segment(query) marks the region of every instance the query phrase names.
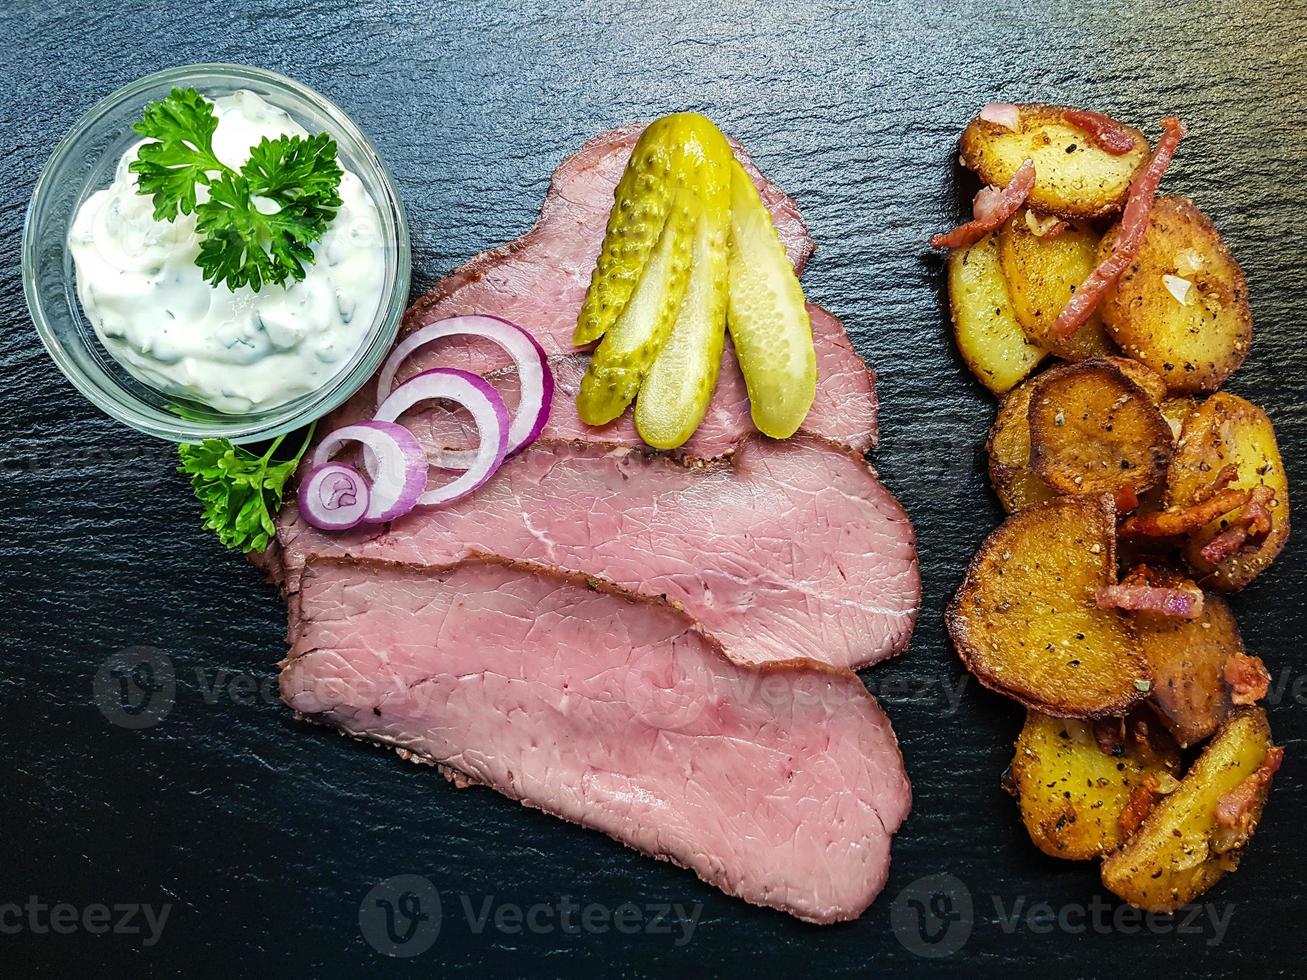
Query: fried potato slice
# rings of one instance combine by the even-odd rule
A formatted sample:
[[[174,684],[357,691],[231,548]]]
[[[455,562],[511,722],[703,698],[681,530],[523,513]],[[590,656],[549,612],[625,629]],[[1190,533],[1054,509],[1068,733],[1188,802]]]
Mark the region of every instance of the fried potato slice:
[[[1232,655],[1244,653],[1244,647],[1235,618],[1227,603],[1216,593],[1205,592],[1202,610],[1195,618],[1188,619],[1138,612],[1131,614],[1132,624],[1149,664],[1153,682],[1151,700],[1159,716],[1181,747],[1195,745],[1213,735],[1234,707],[1229,686],[1224,677],[1226,664]],[[1183,579],[1176,574],[1170,578],[1176,585]]]
[[[1161,407],[1168,396],[1168,389],[1164,380],[1153,370],[1140,362],[1126,357],[1108,356],[1101,359],[1113,366],[1147,393],[1150,399]],[[1164,417],[1167,412],[1163,409]]]
[[[1115,348],[1107,335],[1101,318],[1095,315],[1072,336],[1063,339],[1052,328],[1063,307],[1094,268],[1099,235],[1087,221],[1072,221],[1059,233],[1038,234],[1040,224],[1034,211],[1020,209],[995,232],[1000,265],[1008,286],[1016,319],[1030,342],[1071,361],[1115,353]]]
[[[1115,583],[1115,511],[1111,497],[1066,497],[1035,504],[1010,517],[982,543],[945,615],[950,637],[962,660],[982,684],[1044,713],[1060,717],[1098,717],[1123,713],[1146,694],[1149,677],[1146,660],[1125,618],[1115,610],[1097,607],[1098,588]]]
[[[1236,395],[1219,391],[1189,413],[1167,477],[1167,504],[1178,508],[1190,505],[1205,497],[1215,477],[1228,465],[1233,465],[1238,473],[1230,487],[1246,489],[1264,485],[1275,494],[1270,507],[1271,530],[1266,535],[1252,537],[1238,552],[1216,563],[1203,556],[1203,551],[1218,535],[1238,524],[1247,508],[1239,508],[1210,523],[1190,536],[1184,551],[1186,559],[1203,577],[1203,583],[1228,592],[1244,588],[1270,566],[1283,548],[1291,530],[1288,479],[1278,448],[1273,424],[1262,409]]]
[[[1071,860],[1088,860],[1116,850],[1132,828],[1121,821],[1133,799],[1170,786],[1180,768],[1179,750],[1159,723],[1146,712],[1138,712],[1127,720],[1106,719],[1102,722],[1055,718],[1030,710],[1017,740],[1011,768],[1012,785],[1026,829],[1038,849],[1051,856]],[[1111,738],[1105,741],[1101,729],[1106,727]]]
[[[1138,908],[1168,913],[1192,901],[1238,865],[1241,856],[1258,823],[1282,750],[1273,746],[1265,714],[1261,709],[1242,709],[1231,716],[1175,790],[1155,805],[1136,834],[1103,862],[1101,874],[1104,887]]]
[[[955,338],[962,357],[977,378],[995,394],[1003,394],[1026,377],[1045,356],[1046,352],[1029,341],[1015,317],[1007,283],[1000,268],[994,234],[989,234],[972,246],[951,251],[948,261],[948,284]]]
[[[1099,359],[1055,368],[1040,375],[1031,392],[1028,420],[1030,434],[1031,468],[1054,492],[1068,494],[1116,493],[1128,487],[1135,495],[1163,482],[1173,449],[1171,428],[1147,392],[1110,363]]]
[[[1157,197],[1138,254],[1117,282],[1105,293],[1099,311],[1111,335],[1124,352],[1161,373],[1172,391],[1186,393],[1213,391],[1244,362],[1251,342],[1252,322],[1243,272],[1211,222],[1189,199],[1173,196]],[[1112,228],[1098,246],[1098,260],[1105,258],[1116,240],[1119,228]]]
[[[1028,419],[1030,398],[1036,379],[1030,379],[1012,389],[1003,399],[987,440],[987,450],[991,483],[1004,509],[1011,515],[1035,503],[1053,498],[1055,494],[1030,467],[1030,441]]]
[[[1148,162],[1149,145],[1141,131],[1130,129],[1136,145],[1125,155],[1113,155],[1098,147],[1088,133],[1065,120],[1066,107],[1032,104],[1019,105],[1019,125],[1016,131],[978,117],[971,120],[961,138],[962,163],[977,173],[986,184],[1004,187],[1027,158],[1034,162],[1037,178],[1027,202],[1035,209],[1067,218],[1096,218],[1120,211],[1134,175]]]

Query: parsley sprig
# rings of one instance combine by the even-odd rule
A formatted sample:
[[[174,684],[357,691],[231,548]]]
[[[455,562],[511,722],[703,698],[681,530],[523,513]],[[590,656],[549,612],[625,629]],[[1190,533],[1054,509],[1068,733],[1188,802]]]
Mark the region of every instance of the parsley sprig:
[[[181,463],[177,471],[190,475],[194,493],[203,505],[204,527],[215,532],[226,547],[244,552],[264,551],[275,532],[274,517],[282,505],[286,482],[295,471],[309,446],[315,426],[310,426],[296,456],[280,462],[272,459],[286,436],[277,437],[261,457],[223,440],[214,439],[178,446]]]
[[[171,222],[180,215],[197,214],[197,229],[202,237],[197,264],[214,287],[225,282],[231,291],[246,286],[257,292],[266,283],[280,285],[305,278],[305,265],[315,262],[311,245],[320,239],[342,203],[338,192],[342,171],[337,161],[337,145],[325,132],[312,137],[284,136],[260,141],[238,172],[224,164],[213,150],[213,138],[218,122],[211,105],[195,89],[173,89],[165,100],[149,104],[134,131],[152,141],[143,144],[129,169],[138,176],[138,193],[152,197],[154,218]],[[198,202],[197,187],[208,187],[208,200]]]

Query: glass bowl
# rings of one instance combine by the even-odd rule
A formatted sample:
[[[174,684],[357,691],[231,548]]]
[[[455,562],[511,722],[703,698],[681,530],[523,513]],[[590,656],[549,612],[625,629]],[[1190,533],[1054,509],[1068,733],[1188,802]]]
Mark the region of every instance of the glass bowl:
[[[405,213],[382,163],[364,134],[336,105],[301,84],[270,71],[239,65],[201,64],[168,69],[142,78],[100,101],[81,118],[56,149],[39,178],[25,218],[22,247],[22,270],[26,300],[39,336],[57,366],[85,397],[107,414],[143,432],[174,442],[192,442],[211,437],[246,442],[274,437],[315,420],[343,402],[373,374],[393,344],[407,301],[410,279],[410,241]],[[327,132],[336,140],[342,165],[356,174],[378,207],[385,257],[385,285],[377,313],[363,342],[335,376],[321,388],[270,409],[244,414],[226,414],[199,403],[160,392],[135,378],[103,347],[78,300],[68,233],[74,217],[87,196],[111,184],[118,160],[140,137],[131,130],[147,103],[164,98],[173,87],[193,87],[210,99],[247,89],[287,112],[310,133]]]

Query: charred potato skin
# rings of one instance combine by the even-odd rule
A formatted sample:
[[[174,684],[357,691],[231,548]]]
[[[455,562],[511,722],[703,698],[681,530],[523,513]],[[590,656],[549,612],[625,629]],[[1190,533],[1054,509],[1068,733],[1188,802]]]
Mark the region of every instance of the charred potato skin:
[[[1233,486],[1244,489],[1264,483],[1276,493],[1272,512],[1272,528],[1258,546],[1244,549],[1216,566],[1202,558],[1201,550],[1222,528],[1222,521],[1214,522],[1192,536],[1185,547],[1185,558],[1202,577],[1202,583],[1227,592],[1244,588],[1270,567],[1285,546],[1290,533],[1290,500],[1287,474],[1278,447],[1273,423],[1261,408],[1229,392],[1217,392],[1188,413],[1179,444],[1167,474],[1167,504],[1177,507],[1192,503],[1227,463],[1235,465],[1239,471]]]
[[[1028,421],[1029,401],[1036,379],[1029,379],[1013,389],[1003,398],[986,442],[990,480],[996,494],[1007,514],[1013,514],[1035,503],[1051,499],[1056,495],[1030,467],[1030,443]]]
[[[1008,285],[1001,272],[994,235],[990,234],[972,246],[951,251],[948,260],[948,282],[951,314],[956,343],[963,358],[973,373],[992,392],[1001,396],[1028,375],[1046,355],[1045,351],[1029,341],[1015,318]]]
[[[1064,494],[1113,493],[1129,485],[1136,492],[1146,491],[1164,482],[1174,446],[1171,427],[1148,392],[1106,359],[1097,359],[1051,369],[1038,377],[1031,392],[1028,420],[1031,468],[1054,492]]]
[[[1001,187],[1009,182],[1025,158],[1034,160],[1037,178],[1028,200],[1034,209],[1066,218],[1098,218],[1119,212],[1135,175],[1147,164],[1150,146],[1141,131],[1129,129],[1136,146],[1124,156],[1112,156],[1094,145],[1089,134],[1067,122],[1063,114],[1071,107],[1031,103],[1020,105],[1020,126],[1017,132],[977,117],[969,121],[960,143],[963,164],[978,174],[985,183]]]
[[[1094,268],[1099,235],[1087,221],[1073,221],[1059,234],[1038,236],[1027,223],[1028,209],[1022,208],[1010,217],[995,234],[999,263],[1008,286],[1013,312],[1020,327],[1031,343],[1068,360],[1080,360],[1115,353],[1115,348],[1107,335],[1101,318],[1096,314],[1074,334],[1067,338],[1059,337],[1053,329],[1054,322],[1065,305]]]
[[[1245,361],[1251,342],[1252,322],[1244,273],[1208,217],[1188,199],[1175,196],[1157,197],[1138,254],[1116,283],[1106,291],[1099,310],[1111,336],[1124,352],[1161,374],[1171,391],[1183,394],[1214,391]],[[1167,289],[1162,276],[1173,275],[1193,282],[1183,306]],[[1109,255],[1120,229],[1113,227],[1104,236],[1097,251],[1100,260]]]
[[[1145,714],[1128,722],[1132,737],[1121,745],[1119,753],[1106,753],[1095,738],[1094,723],[1076,719],[1058,719],[1030,710],[1016,744],[1011,770],[1012,783],[1024,824],[1034,844],[1047,855],[1068,860],[1092,860],[1116,849],[1124,839],[1119,820],[1134,793],[1150,777],[1178,774],[1180,761],[1178,749],[1156,722]],[[1146,749],[1136,739],[1147,740]]]
[[[1274,749],[1265,712],[1251,707],[1233,713],[1182,780],[1178,788],[1155,805],[1137,832],[1117,851],[1106,858],[1100,871],[1104,887],[1138,908],[1158,912],[1172,912],[1198,897],[1238,865],[1243,851],[1256,828],[1270,787],[1269,783],[1259,791],[1244,833],[1224,841],[1215,814],[1220,798],[1256,772]]]
[[[1060,497],[1034,505],[1010,517],[986,539],[971,561],[962,583],[946,609],[946,627],[952,643],[970,672],[986,687],[1050,716],[1090,719],[1125,714],[1145,696],[1150,685],[1147,664],[1125,617],[1114,610],[1097,608],[1096,589],[1115,581],[1115,510],[1111,496]],[[1050,521],[1061,534],[1037,534],[1045,555],[1051,547],[1068,570],[1086,578],[1066,605],[1041,608],[1028,587],[1040,582],[1047,589],[1053,572],[1028,555],[1030,542],[1019,539],[1041,525]],[[1059,628],[1058,643],[1041,644],[1035,653],[1029,635],[1054,623],[1059,615],[1072,615],[1095,633]],[[985,605],[994,598],[982,584],[1002,578],[1011,570],[1017,583],[995,607]],[[1044,676],[1035,676],[1035,668],[1044,668]],[[1063,524],[1080,527],[1072,534]],[[1005,569],[1007,562],[1025,563]]]

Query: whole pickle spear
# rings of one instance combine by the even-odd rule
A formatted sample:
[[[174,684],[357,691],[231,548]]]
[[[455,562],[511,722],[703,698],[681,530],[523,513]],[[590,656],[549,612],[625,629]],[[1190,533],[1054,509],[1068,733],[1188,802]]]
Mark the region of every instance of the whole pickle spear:
[[[686,154],[686,144],[697,142],[707,130],[721,138],[714,124],[699,114],[685,113],[664,116],[650,124],[639,137],[616,190],[602,246],[573,336],[573,344],[586,345],[602,337],[623,312],[631,298],[662,232],[675,192],[698,162],[693,153]]]
[[[577,400],[578,415],[588,425],[603,425],[620,416],[635,396],[652,364],[666,342],[686,290],[691,258],[691,243],[699,207],[698,196],[692,190],[681,190],[674,198],[664,227],[625,309],[604,335],[582,380]]]
[[[737,161],[732,163],[731,187],[732,238],[729,259],[728,327],[749,395],[753,422],[762,433],[775,438],[789,438],[804,420],[815,397],[817,373],[811,326],[801,287],[752,180]]]
[[[703,167],[698,195],[700,208],[693,239],[692,262],[688,286],[669,336],[640,389],[636,402],[635,425],[643,441],[657,449],[674,449],[688,440],[704,417],[717,382],[725,336],[727,292],[727,269],[730,229],[730,191],[732,151],[720,133],[716,141],[703,141],[711,156]]]

